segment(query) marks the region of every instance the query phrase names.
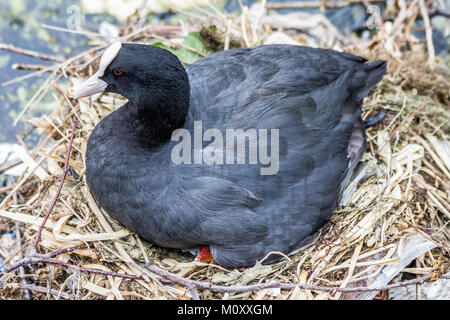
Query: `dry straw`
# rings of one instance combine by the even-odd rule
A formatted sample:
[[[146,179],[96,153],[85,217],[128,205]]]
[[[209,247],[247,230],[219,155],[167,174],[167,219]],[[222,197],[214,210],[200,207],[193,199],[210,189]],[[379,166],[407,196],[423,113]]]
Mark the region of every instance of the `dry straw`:
[[[364,102],[363,113],[365,119],[383,109],[389,111],[382,123],[368,129],[369,148],[363,158],[362,180],[351,183],[342,200],[346,205],[337,209],[331,220],[327,222],[315,244],[273,265],[257,264],[254,268],[227,270],[217,265],[195,262],[189,254],[157,247],[146,243],[106,215],[96,204],[86,187],[84,153],[88,136],[99,120],[125,101],[111,93],[73,101],[54,83],[60,92],[59,106],[48,116],[28,120],[40,129],[42,140],[23,160],[29,169],[14,185],[0,205],[0,219],[3,230],[13,229],[22,242],[8,245],[5,235],[0,243],[0,251],[10,272],[2,274],[0,280],[1,296],[9,298],[27,298],[32,293],[35,299],[294,299],[326,299],[363,298],[368,286],[376,284],[384,270],[393,270],[401,264],[403,274],[412,274],[413,279],[403,285],[437,279],[447,272],[450,236],[448,226],[450,215],[449,97],[448,63],[435,57],[429,42],[420,42],[411,34],[411,25],[420,13],[424,14],[423,1],[396,1],[385,11],[396,19],[382,24],[370,42],[347,41],[321,19],[310,15],[310,28],[320,27],[324,30],[319,39],[292,25],[280,29],[283,16],[262,6],[244,9],[240,16],[228,14],[211,7],[187,13],[183,28],[172,26],[138,26],[138,16],[131,17],[121,30],[121,41],[145,43],[154,38],[173,48],[180,48],[186,31],[199,30],[210,48],[219,49],[279,42],[333,47],[364,56],[369,59],[387,59],[388,74]],[[28,110],[37,104],[51,86],[53,80],[67,74],[75,86],[92,74],[98,63],[98,58],[107,44],[99,34],[85,32],[92,42],[93,48],[74,57],[10,82],[49,72],[48,78],[27,105],[16,121],[23,120]],[[417,261],[414,267],[403,266],[409,240],[419,236],[433,245],[424,249],[425,254],[410,258]],[[24,284],[21,279],[25,276],[34,279],[34,285]],[[47,212],[49,217],[41,234],[39,229]],[[70,171],[66,178],[62,180],[64,163]],[[64,161],[71,145],[70,159]]]

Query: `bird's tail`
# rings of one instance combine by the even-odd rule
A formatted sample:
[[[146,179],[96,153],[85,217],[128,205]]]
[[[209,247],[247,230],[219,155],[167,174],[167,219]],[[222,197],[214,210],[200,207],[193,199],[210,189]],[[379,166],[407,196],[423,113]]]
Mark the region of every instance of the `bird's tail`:
[[[360,87],[356,92],[355,100],[358,101],[362,100],[377,83],[381,80],[383,76],[386,72],[386,61],[382,60],[376,60],[364,64],[364,66],[353,79],[356,83],[354,84]],[[363,86],[360,85],[363,84]]]

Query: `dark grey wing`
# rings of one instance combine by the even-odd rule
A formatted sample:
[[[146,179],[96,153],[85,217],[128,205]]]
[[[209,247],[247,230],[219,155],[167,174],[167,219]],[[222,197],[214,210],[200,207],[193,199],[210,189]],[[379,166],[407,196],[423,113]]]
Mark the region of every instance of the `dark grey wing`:
[[[191,100],[190,115],[191,119],[198,120],[213,124],[228,121],[233,115],[234,110],[241,107],[251,101],[267,97],[274,93],[284,93],[290,96],[299,96],[326,85],[336,79],[345,72],[363,64],[366,59],[349,54],[341,53],[330,50],[299,46],[277,45],[269,45],[246,49],[239,49],[223,51],[212,54],[187,67],[191,88]]]
[[[153,239],[153,230],[145,229],[140,231],[144,237],[161,246],[180,248],[190,248],[200,245],[225,245],[245,242],[250,244],[260,241],[266,237],[268,229],[253,211],[262,201],[251,192],[227,180],[208,176],[184,178],[178,177],[154,203],[158,209],[159,227],[157,238]],[[141,229],[138,224],[136,228]]]

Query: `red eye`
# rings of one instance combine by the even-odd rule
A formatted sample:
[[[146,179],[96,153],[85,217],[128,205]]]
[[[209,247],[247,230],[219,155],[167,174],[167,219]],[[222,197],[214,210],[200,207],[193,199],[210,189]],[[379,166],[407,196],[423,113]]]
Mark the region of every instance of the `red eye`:
[[[123,75],[122,74],[122,71],[119,69],[113,69],[113,71],[114,75],[119,76]]]

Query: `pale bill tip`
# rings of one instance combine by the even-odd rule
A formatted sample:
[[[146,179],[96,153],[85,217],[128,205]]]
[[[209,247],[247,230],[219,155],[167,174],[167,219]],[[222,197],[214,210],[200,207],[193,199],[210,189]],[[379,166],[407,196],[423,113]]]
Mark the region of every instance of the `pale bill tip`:
[[[122,45],[120,41],[116,41],[109,46],[105,51],[100,59],[99,68],[96,73],[75,89],[72,96],[76,99],[92,95],[97,93],[102,92],[106,89],[107,83],[98,78],[103,76],[106,69],[116,57],[120,50]]]

